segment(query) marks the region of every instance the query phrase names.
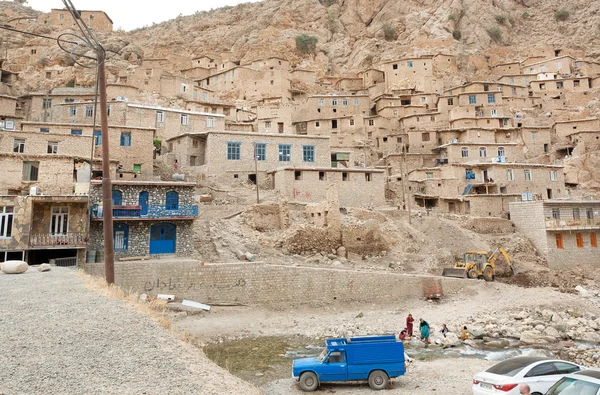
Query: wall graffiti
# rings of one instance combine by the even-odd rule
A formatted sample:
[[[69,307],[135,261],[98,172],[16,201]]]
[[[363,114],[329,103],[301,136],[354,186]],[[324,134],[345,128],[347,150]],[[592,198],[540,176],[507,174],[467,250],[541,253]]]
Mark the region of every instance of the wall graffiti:
[[[156,278],[155,280],[147,281],[144,286],[145,292],[166,290],[173,291],[189,291],[193,289],[204,287],[205,288],[230,289],[238,287],[241,288],[245,287],[247,283],[245,279],[241,278],[230,284],[207,284],[203,282],[196,283],[194,282],[188,282],[179,278],[172,278],[164,279]]]

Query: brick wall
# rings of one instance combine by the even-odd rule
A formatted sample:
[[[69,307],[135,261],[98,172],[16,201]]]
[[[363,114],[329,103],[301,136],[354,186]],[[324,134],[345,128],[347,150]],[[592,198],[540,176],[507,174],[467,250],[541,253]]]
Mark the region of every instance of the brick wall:
[[[577,231],[547,232],[546,237],[546,243],[548,246],[548,265],[554,267],[569,267],[574,265],[589,264],[600,265],[600,249],[591,245],[591,234],[594,232],[597,242],[600,241],[600,230],[592,231]],[[556,235],[561,233],[563,242],[563,249],[556,248]],[[577,235],[579,232],[582,236],[583,246],[578,248],[577,244]]]
[[[517,231],[526,235],[538,250],[544,255],[546,255],[548,251],[548,245],[546,235],[546,229],[544,219],[544,211],[543,202],[514,202],[509,204],[510,212],[510,218],[515,225]]]
[[[206,303],[240,303],[252,305],[263,304],[322,304],[336,302],[389,302],[423,297],[423,282],[431,277],[385,273],[357,272],[344,270],[267,265],[258,263],[234,264],[210,264],[202,266],[199,262],[147,262],[143,263],[115,262],[115,283],[125,289],[154,296],[159,293],[164,294],[173,294],[179,299],[183,298]],[[445,294],[457,292],[466,285],[465,280],[446,278],[436,278],[441,284]],[[85,264],[85,270],[94,275],[103,275],[105,269],[101,263]]]

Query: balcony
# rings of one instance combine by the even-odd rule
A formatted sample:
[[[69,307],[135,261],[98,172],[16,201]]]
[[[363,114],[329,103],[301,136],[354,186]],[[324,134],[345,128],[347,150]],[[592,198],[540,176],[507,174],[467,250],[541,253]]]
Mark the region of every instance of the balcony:
[[[113,206],[113,220],[117,221],[122,220],[159,220],[163,219],[178,220],[192,220],[198,217],[198,205],[180,205],[175,209],[168,209],[166,205],[148,205],[147,207],[137,206]],[[93,205],[90,213],[92,220],[101,220],[103,216],[102,206],[97,205]]]
[[[545,226],[547,230],[595,230],[600,229],[600,218],[585,218],[581,219],[547,219],[545,222]]]
[[[448,162],[448,158],[436,158],[435,161],[436,165],[447,164]]]
[[[56,234],[46,233],[37,233],[30,235],[30,241],[29,243],[31,247],[77,247],[86,246],[87,238],[87,234],[83,232],[69,232],[67,233]]]

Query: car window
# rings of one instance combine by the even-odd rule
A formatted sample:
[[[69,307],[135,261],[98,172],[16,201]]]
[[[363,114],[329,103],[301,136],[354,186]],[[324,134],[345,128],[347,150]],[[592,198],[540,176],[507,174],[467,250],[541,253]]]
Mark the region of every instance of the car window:
[[[550,389],[545,395],[596,395],[600,389],[600,385],[570,378],[563,378],[552,387]]]
[[[335,352],[331,352],[328,358],[328,363],[339,363],[344,361],[342,352],[337,351],[333,351]]]
[[[536,362],[540,362],[541,358],[518,357],[510,359],[497,363],[486,370],[486,372],[501,375],[513,377],[529,365]]]
[[[553,364],[551,363],[543,363],[541,364],[536,366],[531,369],[525,376],[526,377],[535,377],[540,376],[557,374],[556,370]]]
[[[553,362],[554,365],[558,374],[567,374],[579,371],[582,369],[579,366],[572,364],[564,362]]]

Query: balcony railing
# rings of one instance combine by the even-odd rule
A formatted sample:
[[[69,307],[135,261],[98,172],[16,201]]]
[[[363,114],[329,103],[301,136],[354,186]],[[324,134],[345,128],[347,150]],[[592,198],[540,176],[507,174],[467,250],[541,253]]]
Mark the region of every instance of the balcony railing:
[[[113,206],[113,218],[118,219],[158,219],[181,218],[194,218],[198,216],[198,205],[180,205],[175,209],[169,208],[165,205],[148,205],[146,209],[141,206]],[[92,219],[99,219],[103,218],[102,206],[94,205],[90,211]]]
[[[30,246],[34,247],[38,247],[43,246],[43,247],[62,246],[82,246],[86,245],[87,234],[83,232],[69,232],[67,233],[56,234],[46,233],[39,233],[30,235]]]
[[[577,228],[596,228],[600,227],[600,218],[584,218],[580,219],[549,219],[545,221],[546,228],[556,228],[560,229]]]

